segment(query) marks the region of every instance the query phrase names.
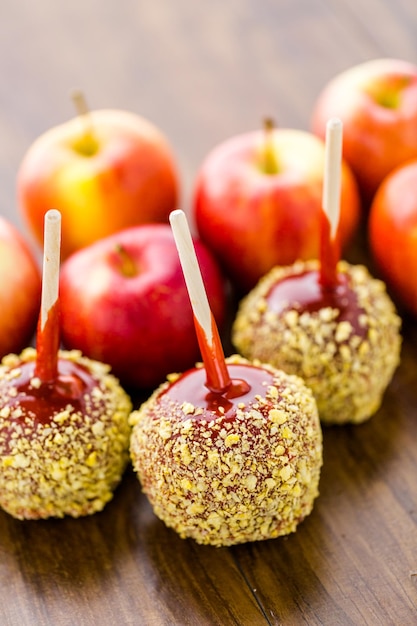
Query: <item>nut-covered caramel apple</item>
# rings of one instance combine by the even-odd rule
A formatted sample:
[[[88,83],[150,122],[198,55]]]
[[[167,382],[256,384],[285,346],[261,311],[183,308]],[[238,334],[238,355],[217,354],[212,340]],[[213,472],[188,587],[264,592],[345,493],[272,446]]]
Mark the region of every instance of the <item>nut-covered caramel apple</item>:
[[[340,184],[342,149],[342,122],[336,118],[330,118],[326,130],[326,150],[320,254],[320,260],[300,261],[290,266],[273,268],[241,302],[232,330],[232,341],[239,352],[247,358],[258,358],[290,373],[300,376],[313,391],[322,422],[330,424],[359,423],[370,417],[379,407],[384,392],[399,362],[401,340],[399,331],[400,320],[382,282],[373,278],[364,266],[354,266],[340,260],[340,246],[337,234],[340,206]]]
[[[109,500],[127,465],[130,434],[129,417],[132,407],[130,399],[104,364],[84,358],[78,351],[59,351],[59,317],[58,286],[61,217],[58,211],[52,210],[45,215],[45,236],[41,307],[36,338],[37,349],[27,348],[20,355],[10,354],[4,357],[0,365],[0,506],[19,520],[69,516],[77,517],[101,510]]]
[[[239,353],[250,359],[259,359],[285,371],[300,376],[313,391],[322,422],[330,424],[359,423],[373,415],[379,407],[384,393],[399,362],[401,345],[400,320],[382,282],[372,277],[364,266],[340,261],[337,266],[338,284],[325,289],[320,281],[320,263],[313,260],[271,270],[241,302],[232,330],[232,341]]]
[[[232,381],[228,389],[222,393],[210,392],[206,386],[206,372],[204,367],[194,369],[163,384],[137,412],[132,413],[133,429],[131,443],[132,460],[143,488],[153,507],[155,514],[184,538],[191,537],[199,543],[220,546],[273,538],[295,531],[297,526],[311,511],[317,495],[322,458],[322,437],[314,397],[301,380],[266,365],[254,364],[235,356],[225,359]]]
[[[119,482],[128,462],[130,430],[128,419],[132,406],[129,398],[105,365],[81,356],[77,351],[59,352],[57,377],[52,382],[42,382],[36,373],[36,350],[27,347],[20,355],[8,355],[2,360],[0,371],[0,506],[16,518],[29,519],[70,516],[77,517],[100,511],[112,497],[114,489]]]
[[[322,459],[322,434],[315,401],[311,392],[298,377],[290,376],[268,365],[253,363],[236,355],[225,359],[215,323],[208,303],[184,214],[176,210],[170,217],[194,313],[196,331],[203,359],[202,364],[180,375],[174,375],[157,389],[132,417],[131,458],[143,488],[153,507],[155,514],[183,538],[190,537],[199,543],[221,546],[277,537],[294,531],[299,523],[310,513],[317,495]]]

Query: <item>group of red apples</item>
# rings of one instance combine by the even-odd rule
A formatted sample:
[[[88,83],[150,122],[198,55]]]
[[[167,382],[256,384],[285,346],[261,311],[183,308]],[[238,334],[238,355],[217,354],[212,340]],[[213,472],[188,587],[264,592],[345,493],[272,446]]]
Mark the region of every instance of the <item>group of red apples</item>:
[[[319,257],[325,129],[328,118],[339,117],[343,123],[343,159],[339,235],[344,251],[353,240],[361,222],[366,224],[371,252],[399,307],[417,316],[417,136],[417,66],[398,59],[376,59],[348,69],[331,80],[319,94],[312,113],[311,131],[275,127],[269,119],[262,128],[229,139],[209,152],[198,173],[189,214],[196,227],[196,250],[212,311],[219,326],[223,326],[227,308],[226,279],[237,296],[245,294],[272,266],[292,264],[295,260]],[[48,209],[57,208],[62,214],[62,260],[60,286],[61,339],[65,348],[78,348],[88,357],[108,363],[125,387],[142,389],[156,387],[170,372],[186,370],[200,358],[190,303],[168,218],[171,211],[179,207],[181,192],[174,153],[163,134],[147,120],[125,111],[104,110],[86,112],[40,136],[25,154],[17,176],[18,204],[30,233],[42,245],[44,215]],[[19,351],[33,339],[39,311],[41,272],[29,242],[10,224],[0,217],[0,356]]]

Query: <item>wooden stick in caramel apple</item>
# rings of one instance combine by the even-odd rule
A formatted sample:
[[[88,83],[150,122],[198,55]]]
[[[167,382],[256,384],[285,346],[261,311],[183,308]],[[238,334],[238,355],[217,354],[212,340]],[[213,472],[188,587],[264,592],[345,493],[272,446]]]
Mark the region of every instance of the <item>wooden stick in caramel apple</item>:
[[[320,281],[323,288],[330,289],[338,285],[337,266],[340,259],[340,243],[338,233],[340,210],[341,176],[343,124],[339,118],[332,118],[327,121],[325,144],[325,157],[323,187],[323,205],[321,219],[321,233],[320,260],[321,264]]]
[[[322,461],[322,435],[315,401],[312,393],[299,377],[294,377],[261,362],[251,362],[235,354],[225,360],[216,325],[213,319],[184,212],[176,210],[169,216],[193,310],[196,328],[204,363],[181,374],[175,374],[162,384],[140,408],[131,415],[132,432],[130,449],[133,466],[156,515],[183,538],[193,538],[199,543],[220,546],[274,538],[294,531],[298,523],[309,514],[318,491],[317,487]],[[285,454],[290,445],[291,454]]]
[[[215,393],[223,393],[230,387],[231,381],[226,364],[224,354],[217,327],[210,307],[187,221],[185,214],[182,210],[175,210],[170,215],[170,221],[192,307],[197,338],[206,372],[206,385],[209,390]]]
[[[49,210],[44,217],[44,245],[41,307],[37,331],[37,349],[27,347],[20,355],[10,354],[0,362],[0,393],[2,410],[0,416],[0,507],[18,519],[37,519],[70,516],[75,518],[101,511],[112,496],[114,489],[121,479],[129,459],[131,400],[104,363],[89,359],[76,350],[59,350],[60,340],[58,310],[61,231],[61,214],[56,210]]]
[[[41,307],[36,336],[37,352],[35,374],[42,382],[50,382],[56,379],[57,375],[58,353],[60,338],[59,332],[58,307],[60,259],[61,233],[61,215],[59,211],[52,209],[45,214],[44,223],[44,242],[42,288]]]

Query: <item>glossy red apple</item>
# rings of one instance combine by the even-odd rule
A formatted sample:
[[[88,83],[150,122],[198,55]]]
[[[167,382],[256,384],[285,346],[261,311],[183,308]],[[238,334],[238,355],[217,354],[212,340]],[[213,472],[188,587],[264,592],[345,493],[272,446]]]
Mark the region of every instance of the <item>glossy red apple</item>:
[[[163,381],[168,373],[186,370],[201,359],[195,331],[192,311],[174,239],[169,225],[154,224],[132,227],[101,240],[75,253],[64,262],[61,269],[60,292],[61,326],[62,340],[65,347],[80,349],[86,356],[110,364],[114,373],[127,388],[151,388]],[[200,241],[194,241],[208,296],[216,320],[221,326],[225,316],[225,297],[224,280],[212,256]]]
[[[393,58],[378,58],[352,67],[334,77],[321,91],[314,106],[311,125],[313,132],[323,138],[327,120],[333,116],[339,117],[344,125],[343,155],[355,174],[365,200],[369,202],[383,179],[397,166],[417,156],[417,66],[407,61]]]
[[[371,252],[381,274],[399,304],[417,317],[417,189],[417,159],[395,169],[387,176],[378,189],[371,206],[369,218],[369,241]]]
[[[62,214],[62,257],[66,258],[70,253],[112,233],[137,224],[152,222],[167,222],[169,213],[176,207],[179,191],[178,177],[174,157],[165,137],[153,124],[141,117],[130,112],[115,110],[98,110],[75,118],[46,132],[35,141],[24,156],[18,172],[17,184],[19,205],[28,226],[40,243],[43,239],[43,219],[45,211],[51,208],[57,208]]]
[[[28,345],[34,334],[39,314],[41,287],[41,277],[40,268],[28,243],[13,224],[0,216],[0,358],[11,352],[19,352]]]
[[[249,291],[261,277],[276,265],[288,265],[299,259],[317,258],[319,253],[325,147],[323,141],[310,133],[293,129],[274,129],[269,126],[265,129],[236,136],[224,142],[211,151],[200,168],[195,187],[193,214],[199,235],[215,255],[238,290]],[[342,245],[345,249],[356,229],[360,213],[360,202],[356,182],[347,165],[343,163],[339,234]]]

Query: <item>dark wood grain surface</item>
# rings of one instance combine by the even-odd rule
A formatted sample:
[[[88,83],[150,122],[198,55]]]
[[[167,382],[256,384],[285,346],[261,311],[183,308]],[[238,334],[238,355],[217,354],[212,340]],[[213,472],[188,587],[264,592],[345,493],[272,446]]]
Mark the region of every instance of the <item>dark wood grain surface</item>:
[[[402,361],[378,413],[363,426],[324,429],[324,463],[318,499],[313,512],[293,535],[277,540],[217,549],[182,540],[155,518],[132,471],[128,471],[114,499],[102,513],[80,520],[18,522],[0,511],[0,622],[1,626],[164,625],[362,625],[405,626],[417,624],[417,329],[414,321],[404,317]],[[273,115],[280,125],[308,129],[313,102],[325,81],[344,68],[371,58],[390,55],[417,62],[417,3],[412,0],[213,0],[206,4],[184,0],[60,1],[3,0],[0,6],[0,212],[25,231],[16,207],[15,176],[23,153],[40,133],[74,115],[69,94],[75,87],[85,90],[91,108],[123,108],[147,116],[165,132],[175,151],[183,183],[182,206],[188,210],[195,175],[205,155],[217,143],[237,133],[257,128],[264,114]],[[367,256],[363,246],[357,254]]]

